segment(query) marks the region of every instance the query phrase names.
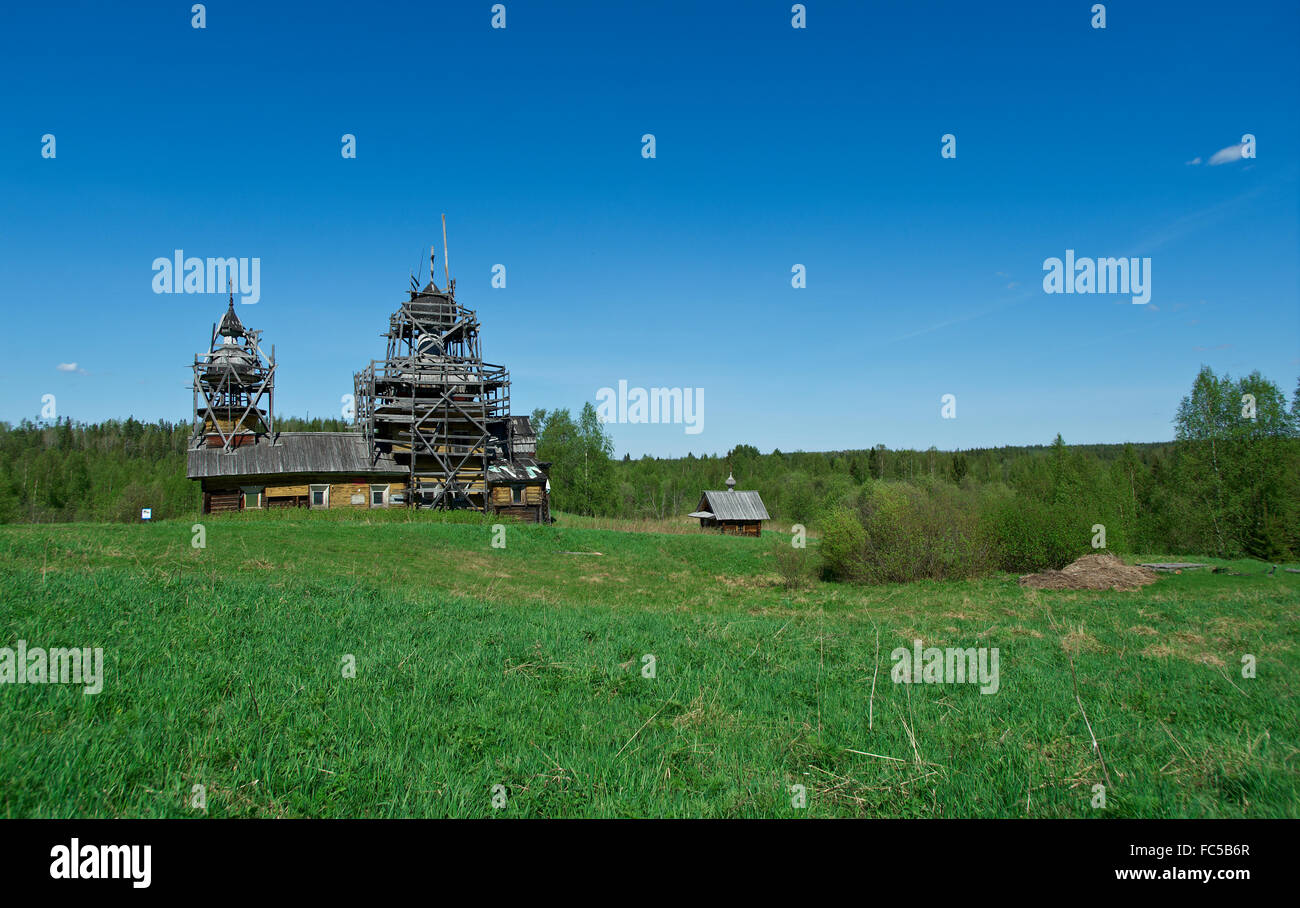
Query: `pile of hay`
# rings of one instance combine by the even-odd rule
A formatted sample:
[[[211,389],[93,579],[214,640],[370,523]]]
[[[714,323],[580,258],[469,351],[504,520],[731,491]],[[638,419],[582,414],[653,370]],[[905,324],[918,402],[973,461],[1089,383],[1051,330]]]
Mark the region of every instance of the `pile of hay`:
[[[1100,590],[1135,590],[1158,580],[1156,572],[1145,567],[1125,565],[1116,555],[1107,553],[1083,556],[1061,570],[1053,570],[1021,576],[1018,582],[1023,586],[1039,589]]]

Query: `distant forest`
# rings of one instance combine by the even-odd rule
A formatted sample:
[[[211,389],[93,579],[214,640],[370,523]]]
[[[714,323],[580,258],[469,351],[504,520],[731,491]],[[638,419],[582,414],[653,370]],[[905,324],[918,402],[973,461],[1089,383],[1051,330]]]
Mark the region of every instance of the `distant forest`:
[[[814,453],[774,451],[766,454],[740,443],[723,456],[613,458],[613,441],[590,403],[575,416],[568,410],[534,411],[539,459],[552,462],[552,507],[557,511],[598,516],[668,518],[694,511],[702,489],[721,489],[729,471],[742,489],[759,489],[772,517],[784,523],[803,523],[814,531],[833,526],[849,547],[867,552],[886,543],[871,536],[905,526],[943,548],[941,527],[981,527],[999,540],[993,557],[1009,568],[1060,562],[1083,541],[1085,549],[1097,523],[1106,527],[1106,548],[1119,551],[1255,557],[1274,560],[1300,556],[1300,384],[1290,404],[1278,386],[1256,373],[1237,380],[1204,367],[1174,415],[1175,439],[1164,443],[1069,445],[1059,436],[1043,445],[957,451],[871,449]],[[184,474],[190,422],[143,423],[130,418],[89,425],[75,423],[0,425],[0,522],[131,521],[147,506],[158,519],[198,514],[199,490]],[[341,420],[278,418],[280,431],[342,431],[348,428]]]

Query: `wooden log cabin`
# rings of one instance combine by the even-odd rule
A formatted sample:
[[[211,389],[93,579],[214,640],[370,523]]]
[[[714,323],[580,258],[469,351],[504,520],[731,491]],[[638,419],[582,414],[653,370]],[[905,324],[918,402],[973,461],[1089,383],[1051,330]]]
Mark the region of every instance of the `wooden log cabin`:
[[[687,516],[700,519],[701,529],[716,529],[724,534],[759,537],[762,530],[762,522],[770,518],[757,491],[739,491],[735,490],[736,480],[729,474],[726,483],[727,491],[704,491],[696,510]]]
[[[390,456],[373,456],[363,434],[348,432],[283,432],[242,442],[229,451],[206,446],[188,451],[188,475],[201,483],[203,513],[282,508],[351,509],[359,510],[417,505],[409,493],[408,469]],[[529,522],[550,522],[548,465],[523,456],[511,461],[494,462],[488,470],[488,512]]]
[[[203,513],[292,507],[369,509],[401,505],[406,501],[407,471],[390,457],[373,458],[361,433],[295,432],[258,436],[226,451],[214,446],[193,447],[188,453],[188,476],[201,482]]]
[[[519,518],[527,522],[548,523],[551,519],[549,509],[549,482],[545,466],[530,458],[517,458],[509,463],[496,463],[490,467],[488,473],[490,493],[489,508],[492,513]]]

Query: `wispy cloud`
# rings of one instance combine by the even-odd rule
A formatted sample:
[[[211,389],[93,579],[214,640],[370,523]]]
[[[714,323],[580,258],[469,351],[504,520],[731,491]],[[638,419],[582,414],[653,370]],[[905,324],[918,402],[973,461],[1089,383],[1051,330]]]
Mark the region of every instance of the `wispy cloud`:
[[[1011,299],[969,314],[944,320],[912,331],[898,336],[883,343],[892,344],[911,339],[960,324],[968,322],[1024,303],[1041,295],[1037,290],[1028,290]]]
[[[1209,166],[1217,166],[1235,162],[1244,159],[1244,150],[1246,146],[1244,142],[1240,142],[1221,149],[1209,157],[1208,161],[1203,162],[1202,156],[1198,155],[1184,163],[1188,166],[1197,166],[1205,163]]]
[[[59,371],[67,373],[88,374],[86,370],[79,367],[75,361],[70,363],[59,363],[56,368]]]
[[[1237,161],[1242,159],[1243,155],[1244,143],[1238,143],[1233,145],[1223,148],[1210,157],[1208,164],[1210,166],[1216,166]]]
[[[1179,240],[1186,236],[1208,228],[1240,209],[1243,205],[1260,196],[1273,191],[1281,179],[1294,180],[1294,171],[1267,184],[1262,184],[1230,198],[1175,219],[1159,231],[1138,242],[1130,255],[1144,256]],[[940,321],[879,342],[879,345],[891,345],[943,330],[994,314],[1041,298],[1042,294],[1037,286],[1032,286],[1011,298],[983,309]],[[1159,312],[1159,307],[1147,305],[1148,312]],[[1010,277],[1006,272],[998,271],[996,277]],[[1241,146],[1231,146],[1239,156]],[[1132,302],[1126,299],[1115,302]]]
[[[1274,189],[1273,185],[1261,185],[1233,197],[1175,219],[1163,229],[1151,235],[1136,245],[1135,254],[1146,255],[1187,235],[1204,229],[1232,214],[1245,203]]]

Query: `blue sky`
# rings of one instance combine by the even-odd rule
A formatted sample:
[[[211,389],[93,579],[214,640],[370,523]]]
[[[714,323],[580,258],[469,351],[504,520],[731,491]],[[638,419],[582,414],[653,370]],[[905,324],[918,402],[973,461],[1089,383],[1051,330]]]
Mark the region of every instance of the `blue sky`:
[[[1108,2],[1106,29],[1091,28],[1090,2],[808,2],[807,29],[791,29],[791,3],[507,2],[506,29],[490,28],[491,3],[274,4],[210,2],[200,31],[186,3],[5,5],[0,24],[0,298],[8,334],[0,375],[0,421],[36,417],[47,392],[75,420],[189,418],[188,364],[226,305],[224,295],[154,294],[152,260],[173,254],[261,258],[261,300],[238,313],[277,347],[279,412],[335,416],[357,370],[384,353],[380,331],[434,242],[446,212],[459,300],[480,313],[485,357],[512,369],[514,411],[581,405],[605,386],[704,388],[703,432],[688,436],[681,425],[611,425],[619,454],[724,452],[741,441],[768,450],[991,445],[1168,440],[1175,408],[1202,363],[1236,374],[1258,369],[1292,393],[1300,370],[1300,4]],[[1069,249],[1079,256],[1150,256],[1152,300],[1143,307],[1120,295],[1044,294],[1043,261]],[[1212,155],[1254,134],[1257,157],[1210,166]],[[941,395],[956,395],[957,418],[941,419]],[[940,157],[940,136],[955,134],[957,158]],[[357,136],[357,158],[340,156],[342,134]],[[807,266],[807,288],[791,288],[793,264]],[[507,266],[507,288],[491,288],[491,267]],[[644,133],[656,135],[656,158],[641,157]],[[42,158],[42,135],[56,136],[56,158]]]

